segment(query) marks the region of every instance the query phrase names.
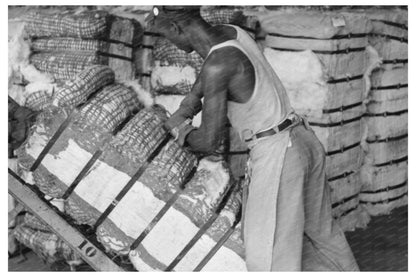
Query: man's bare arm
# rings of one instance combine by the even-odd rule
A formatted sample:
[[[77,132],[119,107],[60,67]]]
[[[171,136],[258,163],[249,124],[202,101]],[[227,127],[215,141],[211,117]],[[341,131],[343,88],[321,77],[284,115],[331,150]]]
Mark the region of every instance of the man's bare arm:
[[[228,87],[231,79],[234,74],[237,67],[234,63],[232,67],[227,61],[233,60],[232,58],[236,53],[236,48],[227,48],[216,51],[209,56],[205,63],[200,75],[200,84],[204,97],[204,103],[202,111],[202,117],[201,126],[197,129],[190,132],[186,139],[186,141],[192,150],[202,152],[213,152],[217,147],[226,130],[226,123],[228,122],[227,113],[227,99]]]
[[[182,123],[187,119],[191,119],[198,113],[202,110],[202,104],[201,100],[203,96],[202,92],[201,87],[200,75],[199,75],[191,91],[182,101],[179,107],[165,123],[165,127],[170,130],[178,126]]]

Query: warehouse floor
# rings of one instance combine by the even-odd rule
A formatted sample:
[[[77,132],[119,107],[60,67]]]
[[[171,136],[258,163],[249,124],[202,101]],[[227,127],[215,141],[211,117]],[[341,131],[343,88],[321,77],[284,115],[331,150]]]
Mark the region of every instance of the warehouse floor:
[[[373,217],[371,221],[366,229],[358,229],[353,232],[347,232],[346,235],[359,265],[362,271],[408,271],[408,213],[407,206],[396,209],[389,215]],[[20,256],[9,259],[9,271],[68,271],[69,267],[62,264],[56,264],[49,266],[43,263],[41,259],[32,252],[25,253],[25,260]],[[86,265],[78,269],[81,270],[91,270]]]

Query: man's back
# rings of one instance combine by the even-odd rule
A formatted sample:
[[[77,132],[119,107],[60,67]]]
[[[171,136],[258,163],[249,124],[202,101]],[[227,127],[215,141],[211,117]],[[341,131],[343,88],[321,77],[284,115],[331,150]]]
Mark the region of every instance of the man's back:
[[[213,62],[213,60],[225,64],[224,77],[229,78],[228,89],[228,117],[233,127],[237,129],[241,136],[244,131],[253,134],[263,130],[271,128],[283,121],[292,110],[284,88],[279,79],[267,61],[254,41],[249,35],[239,28],[234,26],[220,26],[227,34],[231,33],[226,28],[230,28],[235,30],[235,34],[233,38],[213,46],[210,51],[208,57],[204,66],[211,67],[219,66]],[[213,55],[221,57],[216,59],[212,59]],[[205,74],[204,70],[200,73]]]

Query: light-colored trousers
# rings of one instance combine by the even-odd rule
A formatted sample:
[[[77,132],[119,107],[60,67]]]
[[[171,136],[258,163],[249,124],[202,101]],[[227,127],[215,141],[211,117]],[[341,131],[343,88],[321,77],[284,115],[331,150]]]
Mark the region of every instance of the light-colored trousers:
[[[325,177],[325,153],[323,147],[313,132],[302,124],[290,129],[290,145],[287,149],[280,178],[280,183],[278,191],[276,211],[276,226],[273,246],[271,271],[354,271],[359,270],[349,245],[339,225],[332,219],[331,212],[330,190]],[[269,147],[269,151],[265,155],[265,161],[260,169],[253,164],[250,180],[258,182],[268,182],[272,187],[273,183],[273,164],[268,161],[273,161],[273,147]],[[249,271],[269,271],[270,269],[258,267],[255,260],[248,260],[247,265]],[[244,237],[250,236],[250,232],[245,232]],[[259,260],[257,264],[262,264]]]

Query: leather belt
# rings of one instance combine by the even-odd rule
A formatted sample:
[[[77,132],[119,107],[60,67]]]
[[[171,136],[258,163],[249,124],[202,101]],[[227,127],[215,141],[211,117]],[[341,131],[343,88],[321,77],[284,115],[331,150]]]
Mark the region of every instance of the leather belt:
[[[272,128],[258,133],[252,136],[258,139],[264,137],[273,135],[277,133],[276,128]],[[285,120],[277,126],[278,131],[280,132],[284,130],[293,124],[293,122],[291,119],[287,119]],[[253,140],[253,138],[249,138],[251,139],[246,139],[245,142],[248,142]]]

